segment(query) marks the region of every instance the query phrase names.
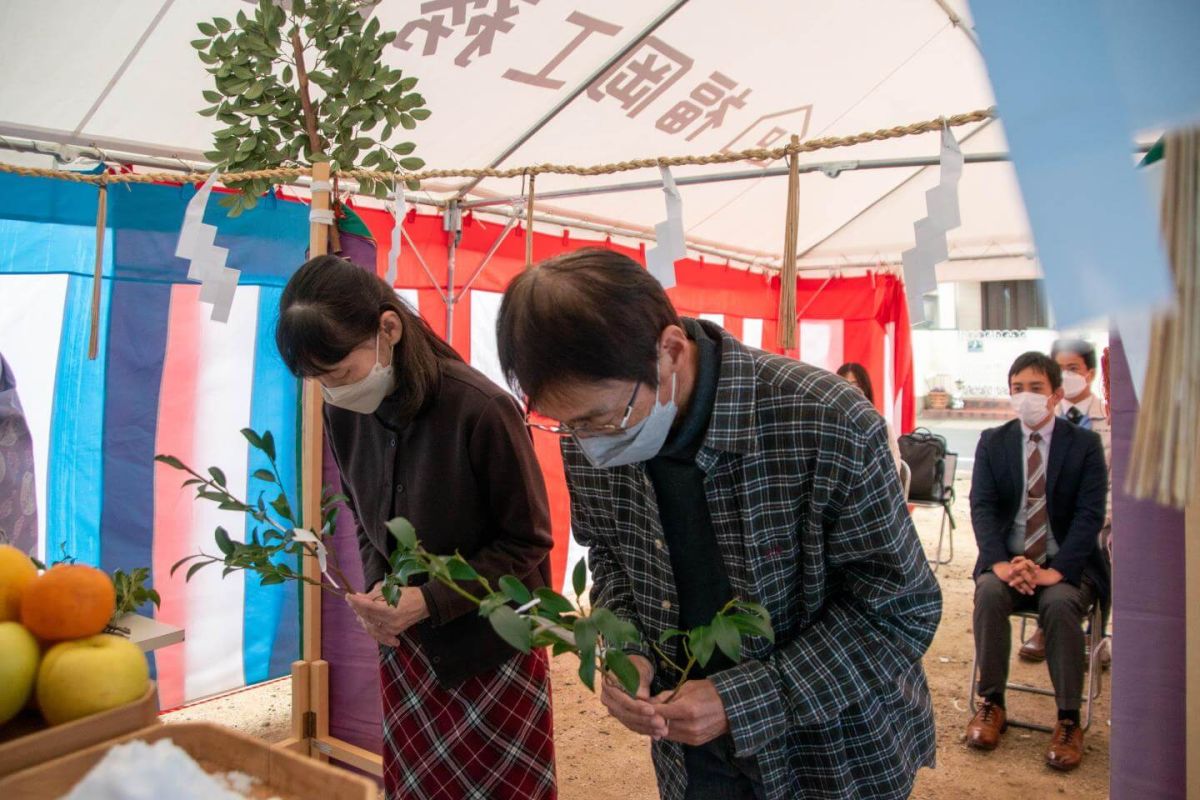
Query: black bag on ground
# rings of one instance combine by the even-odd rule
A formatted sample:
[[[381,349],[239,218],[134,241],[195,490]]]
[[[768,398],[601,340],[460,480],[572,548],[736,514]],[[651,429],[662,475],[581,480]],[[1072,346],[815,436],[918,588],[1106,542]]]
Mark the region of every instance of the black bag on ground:
[[[944,437],[935,434],[924,428],[917,428],[910,433],[899,437],[898,444],[902,460],[910,467],[911,475],[909,501],[945,503],[951,500],[947,495],[944,484],[945,459],[947,447]]]

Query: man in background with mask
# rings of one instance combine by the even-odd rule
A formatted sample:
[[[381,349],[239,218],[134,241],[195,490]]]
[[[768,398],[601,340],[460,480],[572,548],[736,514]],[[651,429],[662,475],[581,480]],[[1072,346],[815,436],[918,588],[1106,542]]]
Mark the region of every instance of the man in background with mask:
[[[1104,448],[1106,463],[1111,467],[1111,429],[1103,401],[1093,393],[1091,388],[1095,380],[1097,363],[1095,348],[1091,343],[1080,339],[1059,339],[1053,343],[1050,354],[1062,370],[1064,398],[1058,404],[1057,415],[1083,428],[1094,431],[1100,435]],[[1044,634],[1039,627],[1019,649],[1019,656],[1025,661],[1040,662],[1045,660],[1045,647]],[[1111,525],[1111,489],[1106,496],[1106,519],[1100,535],[1101,546],[1111,555],[1110,543]],[[1106,665],[1110,659],[1107,650],[1103,658]]]
[[[935,743],[932,708],[921,661],[940,619],[941,597],[907,512],[881,417],[853,387],[824,370],[749,348],[712,323],[679,317],[661,286],[641,265],[616,252],[595,249],[562,254],[516,277],[505,294],[497,326],[500,362],[511,383],[527,397],[531,426],[559,434],[571,500],[573,535],[589,552],[593,602],[636,624],[645,645],[631,657],[642,677],[635,697],[606,680],[601,698],[611,714],[632,730],[653,739],[652,754],[662,798],[907,798],[918,767],[933,765]],[[656,654],[649,645],[668,630],[707,625],[732,597],[761,603],[770,613],[776,641],[746,636],[737,665],[719,655],[696,671],[668,703],[686,656],[676,650],[679,638]]]
[[[1043,353],[1029,352],[1017,357],[1008,374],[1012,404],[1018,419],[983,432],[977,448],[970,495],[971,515],[980,554],[974,571],[976,586],[973,627],[979,675],[977,691],[983,703],[967,727],[967,744],[978,749],[994,750],[1006,726],[1005,699],[1011,644],[1010,614],[1020,610],[1036,610],[1046,639],[1047,660],[1058,709],[1058,720],[1045,756],[1047,765],[1064,771],[1078,767],[1084,754],[1079,712],[1084,680],[1082,620],[1095,602],[1105,602],[1109,592],[1109,569],[1097,536],[1103,523],[1108,479],[1102,443],[1096,433],[1055,418],[1054,412],[1062,398],[1062,372],[1057,362]]]

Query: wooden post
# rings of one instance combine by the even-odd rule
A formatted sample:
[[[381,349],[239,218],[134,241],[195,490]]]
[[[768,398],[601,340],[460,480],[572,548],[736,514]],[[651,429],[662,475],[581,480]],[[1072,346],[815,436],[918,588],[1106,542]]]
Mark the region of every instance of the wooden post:
[[[328,663],[321,659],[321,588],[305,582],[302,589],[302,656],[292,666],[292,736],[278,746],[314,756],[313,742],[318,730],[328,733]],[[318,382],[308,378],[303,385],[301,488],[302,523],[307,529],[320,530],[321,510],[323,439],[322,397]],[[328,254],[328,233],[326,223],[311,221],[309,258]],[[312,193],[312,211],[328,211],[330,206],[330,190],[317,188]],[[316,187],[327,186],[330,178],[329,162],[314,163],[312,178]],[[302,572],[308,578],[319,581],[321,576],[316,559],[306,554],[302,558]]]
[[[99,186],[95,244],[95,250],[88,357],[92,361],[97,358],[98,352],[102,283],[108,188],[102,172]]]

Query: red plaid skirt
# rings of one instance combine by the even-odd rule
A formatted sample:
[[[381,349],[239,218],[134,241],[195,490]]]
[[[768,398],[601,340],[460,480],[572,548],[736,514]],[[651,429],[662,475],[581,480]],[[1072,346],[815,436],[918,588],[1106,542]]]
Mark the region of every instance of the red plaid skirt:
[[[451,690],[438,685],[433,668],[415,637],[402,634],[399,648],[382,647],[381,672],[384,713],[384,782],[387,800],[555,800],[556,794],[551,700],[547,653],[541,650],[514,656],[495,670],[472,678]]]

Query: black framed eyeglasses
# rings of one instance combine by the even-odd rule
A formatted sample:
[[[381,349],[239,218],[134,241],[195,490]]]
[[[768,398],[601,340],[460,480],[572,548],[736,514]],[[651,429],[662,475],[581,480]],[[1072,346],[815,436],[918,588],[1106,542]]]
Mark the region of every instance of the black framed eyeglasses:
[[[586,425],[575,426],[549,419],[529,410],[526,404],[525,423],[527,427],[561,436],[595,436],[615,433],[625,430],[632,413],[635,400],[641,385],[639,381],[634,384],[633,391],[627,404],[619,424],[607,424],[594,426]]]

